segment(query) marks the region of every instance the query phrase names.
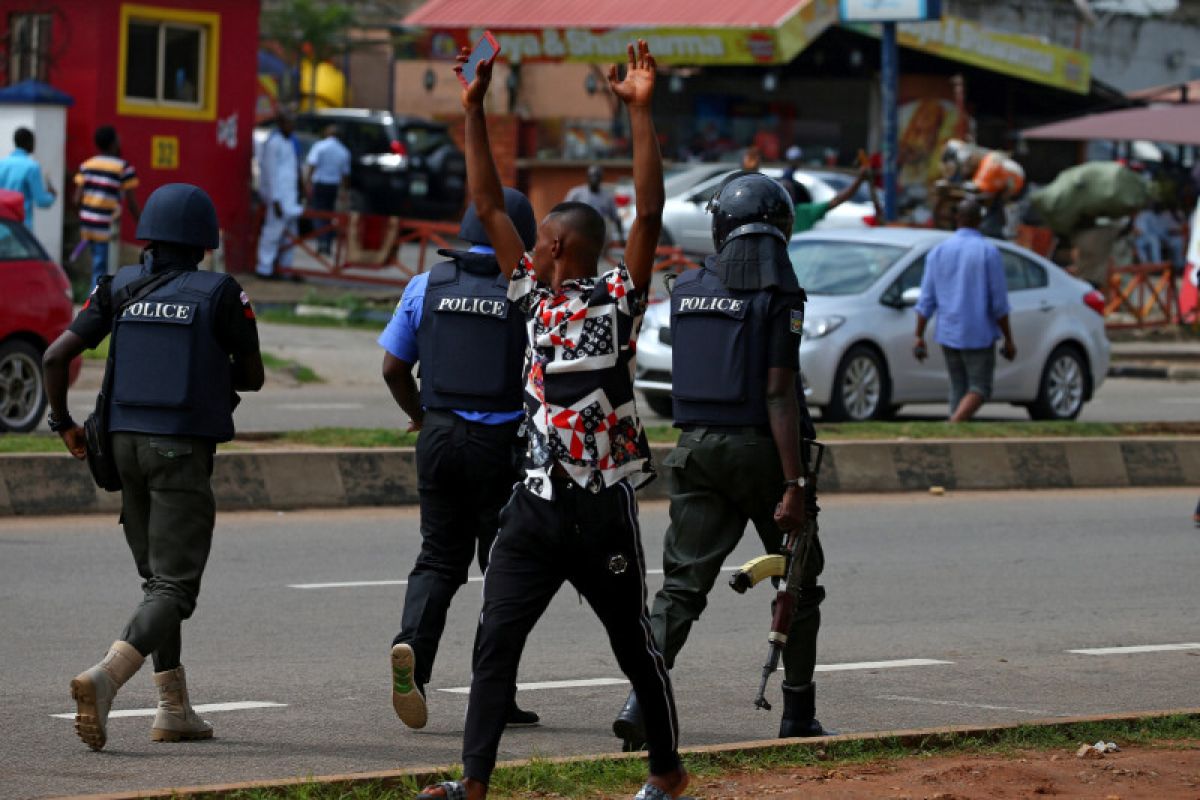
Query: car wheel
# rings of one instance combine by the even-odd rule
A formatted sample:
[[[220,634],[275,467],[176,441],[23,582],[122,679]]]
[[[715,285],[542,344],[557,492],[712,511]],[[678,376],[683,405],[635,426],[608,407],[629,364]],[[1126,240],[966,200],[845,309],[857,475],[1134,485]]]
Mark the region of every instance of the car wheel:
[[[671,396],[662,394],[645,394],[647,405],[654,414],[669,420],[673,418],[673,405]]]
[[[1043,369],[1037,399],[1027,407],[1030,418],[1037,420],[1074,420],[1082,409],[1089,379],[1086,365],[1082,356],[1076,348],[1069,345],[1061,345],[1052,352]]]
[[[847,352],[837,368],[829,405],[825,406],[824,416],[832,421],[865,421],[885,417],[890,409],[890,389],[885,365],[881,357],[872,348],[862,345],[856,345]]]
[[[41,366],[41,356],[38,350],[28,342],[17,340],[0,344],[0,431],[24,432],[33,431],[41,420],[47,403]]]

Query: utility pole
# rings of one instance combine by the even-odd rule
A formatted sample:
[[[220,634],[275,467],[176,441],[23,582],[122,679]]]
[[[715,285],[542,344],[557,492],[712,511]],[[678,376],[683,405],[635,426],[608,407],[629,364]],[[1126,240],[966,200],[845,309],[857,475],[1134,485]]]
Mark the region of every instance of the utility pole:
[[[897,24],[891,20],[882,23],[881,52],[881,94],[883,110],[883,141],[884,215],[886,223],[897,219],[898,166],[898,91],[899,75],[897,33]]]

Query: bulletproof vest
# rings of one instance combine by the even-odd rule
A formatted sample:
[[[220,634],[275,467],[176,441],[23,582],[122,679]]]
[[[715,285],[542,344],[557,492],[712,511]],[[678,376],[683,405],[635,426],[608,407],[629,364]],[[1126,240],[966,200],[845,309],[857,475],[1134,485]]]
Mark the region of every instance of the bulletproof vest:
[[[671,298],[672,366],[672,393],[675,424],[744,425],[769,425],[766,403],[768,332],[768,312],[772,293],[764,290],[730,290],[710,270],[703,268],[683,273],[676,282]]]
[[[430,269],[418,335],[421,370],[421,403],[425,408],[482,412],[514,412],[523,408],[522,377],[525,348],[525,319],[511,304],[507,297],[509,283],[491,255],[443,251],[454,259],[437,264]]]
[[[217,305],[221,290],[230,277],[224,274],[192,270],[181,274],[125,308],[114,322],[114,371],[109,430],[206,438],[221,442],[234,438],[232,415],[234,400],[230,359],[215,337]],[[149,273],[148,265],[125,267],[112,279],[112,294]]]

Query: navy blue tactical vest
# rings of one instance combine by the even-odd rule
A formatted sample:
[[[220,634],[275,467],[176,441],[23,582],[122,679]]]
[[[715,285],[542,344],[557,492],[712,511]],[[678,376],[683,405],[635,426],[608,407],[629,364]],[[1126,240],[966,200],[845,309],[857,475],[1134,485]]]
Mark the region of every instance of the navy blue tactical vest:
[[[231,361],[215,337],[215,317],[220,293],[230,276],[198,270],[183,273],[126,308],[115,321],[114,379],[110,411],[110,431],[118,431],[198,437],[223,442],[234,438]],[[147,264],[122,268],[112,280],[112,294],[149,273]]]
[[[672,390],[675,424],[748,426],[769,424],[766,403],[768,315],[772,292],[730,290],[707,268],[685,271],[677,280],[671,296]]]
[[[430,269],[418,335],[421,370],[421,403],[425,408],[482,412],[511,412],[522,410],[522,379],[525,345],[525,318],[513,309],[507,297],[509,281],[500,271],[494,257],[460,252],[453,260],[437,264]]]

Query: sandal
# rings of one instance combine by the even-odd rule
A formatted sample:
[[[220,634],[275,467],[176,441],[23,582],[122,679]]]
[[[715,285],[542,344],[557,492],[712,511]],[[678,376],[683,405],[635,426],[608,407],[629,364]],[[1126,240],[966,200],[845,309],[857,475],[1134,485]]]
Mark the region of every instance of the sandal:
[[[465,785],[460,781],[446,781],[425,788],[417,797],[417,800],[467,800],[468,795]],[[433,790],[440,790],[444,793],[440,795],[429,793]]]

